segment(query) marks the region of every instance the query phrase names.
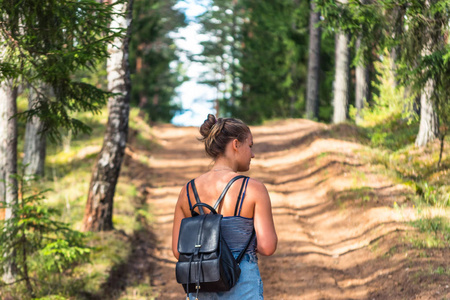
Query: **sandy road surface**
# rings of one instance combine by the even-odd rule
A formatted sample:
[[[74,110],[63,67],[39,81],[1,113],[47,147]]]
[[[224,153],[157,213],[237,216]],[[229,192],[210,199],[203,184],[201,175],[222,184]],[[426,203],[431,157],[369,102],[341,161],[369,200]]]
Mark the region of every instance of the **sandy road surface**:
[[[260,268],[263,279],[266,299],[434,299],[429,292],[410,288],[407,261],[403,253],[386,256],[401,234],[407,227],[404,222],[413,217],[413,210],[406,208],[399,211],[392,208],[394,202],[402,204],[404,190],[373,171],[374,166],[361,163],[358,144],[337,139],[326,133],[328,128],[324,125],[304,120],[288,120],[252,128],[255,143],[254,150],[256,155],[248,175],[265,183],[271,196],[279,242],[277,252],[272,257],[260,257]],[[156,235],[156,249],[152,252],[153,265],[152,284],[159,295],[157,299],[183,299],[183,288],[174,281],[175,260],[171,253],[171,234],[173,209],[181,186],[211,167],[211,160],[205,157],[202,144],[195,139],[199,136],[197,128],[178,128],[168,125],[154,127],[154,133],[160,146],[153,150],[147,162],[152,167],[141,176],[147,180],[144,184],[147,194],[147,200],[156,215],[153,230]]]

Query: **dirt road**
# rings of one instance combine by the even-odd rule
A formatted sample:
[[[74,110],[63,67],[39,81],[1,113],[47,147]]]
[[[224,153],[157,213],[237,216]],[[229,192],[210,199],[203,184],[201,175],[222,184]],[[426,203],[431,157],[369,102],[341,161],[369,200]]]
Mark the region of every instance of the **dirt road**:
[[[445,287],[438,286],[425,289],[413,282],[409,275],[414,271],[405,251],[395,251],[402,232],[408,228],[405,222],[414,217],[414,210],[405,204],[401,210],[392,208],[403,205],[407,191],[375,172],[376,167],[362,161],[359,144],[333,136],[326,125],[304,120],[288,120],[252,128],[255,143],[254,150],[256,155],[248,175],[265,183],[271,196],[279,242],[277,252],[272,257],[260,257],[259,265],[264,280],[265,299],[434,299],[436,289],[440,293],[438,299],[445,299]],[[175,261],[171,253],[171,241],[172,215],[179,191],[184,183],[211,168],[211,160],[205,157],[202,144],[195,139],[199,136],[197,128],[177,128],[169,125],[155,126],[153,133],[161,146],[153,150],[147,160],[151,167],[146,184],[147,200],[156,215],[153,230],[156,234],[157,246],[152,255],[154,262],[152,284],[158,293],[158,299],[183,299],[183,290],[175,281],[174,275]],[[351,131],[342,133],[350,137]]]

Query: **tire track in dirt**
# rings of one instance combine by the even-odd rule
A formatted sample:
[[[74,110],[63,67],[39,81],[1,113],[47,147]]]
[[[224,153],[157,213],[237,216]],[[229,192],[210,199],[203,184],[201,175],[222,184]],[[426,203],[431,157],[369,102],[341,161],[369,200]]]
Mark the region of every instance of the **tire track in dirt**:
[[[395,288],[391,275],[405,267],[405,262],[400,259],[395,262],[381,258],[381,253],[387,252],[400,231],[407,229],[405,222],[413,217],[413,210],[406,208],[400,212],[391,208],[394,202],[400,204],[405,200],[403,188],[390,182],[374,171],[374,166],[362,164],[359,155],[360,144],[332,138],[326,125],[304,120],[286,120],[252,128],[255,143],[254,150],[256,156],[248,175],[265,182],[271,196],[276,227],[279,239],[278,251],[271,257],[260,257],[260,268],[263,279],[266,299],[377,299],[377,291],[391,285]],[[151,173],[146,175],[147,200],[155,214],[154,230],[158,240],[155,250],[150,255],[157,267],[153,271],[152,284],[160,299],[182,299],[184,295],[181,286],[176,283],[174,275],[175,261],[171,253],[172,214],[181,186],[191,179],[208,170],[211,162],[203,153],[203,145],[195,140],[199,135],[196,127],[178,128],[168,125],[154,127],[154,133],[161,147],[152,152],[148,160]]]

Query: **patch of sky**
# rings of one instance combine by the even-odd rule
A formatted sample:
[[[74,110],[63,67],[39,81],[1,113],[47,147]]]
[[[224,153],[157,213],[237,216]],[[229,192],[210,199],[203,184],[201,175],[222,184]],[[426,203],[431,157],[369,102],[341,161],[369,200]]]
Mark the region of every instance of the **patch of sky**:
[[[181,126],[200,126],[206,118],[208,113],[215,113],[212,100],[216,97],[216,90],[208,85],[197,83],[209,70],[206,66],[199,62],[192,61],[188,58],[200,54],[203,48],[200,44],[203,41],[210,40],[212,37],[200,33],[201,27],[196,18],[203,13],[210,4],[210,0],[184,0],[177,3],[174,7],[185,14],[188,24],[187,26],[171,33],[171,37],[174,38],[179,51],[179,56],[185,73],[190,79],[177,88],[177,95],[175,101],[182,104],[183,110],[174,117],[171,122],[176,125]],[[172,66],[176,67],[176,63]]]

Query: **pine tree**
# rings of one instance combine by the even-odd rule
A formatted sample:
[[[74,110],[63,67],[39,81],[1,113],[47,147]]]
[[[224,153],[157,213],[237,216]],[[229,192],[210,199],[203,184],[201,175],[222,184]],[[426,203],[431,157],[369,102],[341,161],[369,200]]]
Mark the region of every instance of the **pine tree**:
[[[200,54],[191,58],[194,60],[202,63],[210,69],[202,74],[200,82],[216,88],[216,99],[208,99],[215,103],[216,113],[218,115],[225,116],[236,109],[236,100],[242,93],[242,81],[239,62],[243,51],[241,44],[242,40],[242,27],[238,25],[243,23],[245,19],[245,13],[241,1],[231,0],[215,0],[199,18],[199,22],[202,26],[200,33],[212,38],[201,42],[203,50]]]
[[[172,119],[176,112],[181,109],[180,105],[173,101],[176,92],[176,88],[186,80],[185,76],[182,76],[181,63],[178,56],[178,50],[175,45],[172,33],[178,30],[186,25],[184,16],[181,12],[174,9],[175,0],[135,0],[133,7],[133,28],[130,43],[130,67],[132,87],[131,96],[131,105],[138,107],[149,116],[150,120],[168,122]]]
[[[43,130],[52,140],[59,139],[62,129],[72,130],[76,135],[79,131],[88,132],[89,128],[81,122],[71,117],[71,112],[87,110],[97,113],[109,94],[92,85],[74,80],[73,75],[77,69],[93,69],[98,60],[107,56],[105,45],[121,33],[114,28],[108,28],[107,23],[111,16],[111,8],[90,0],[71,1],[67,0],[54,1],[44,0],[33,1],[0,1],[0,39],[1,43],[0,66],[0,96],[4,105],[0,105],[5,111],[0,112],[0,175],[6,182],[0,185],[1,201],[7,205],[5,216],[6,221],[15,215],[14,209],[18,192],[15,180],[17,173],[17,116],[30,120],[37,115],[43,124]],[[17,85],[18,81],[26,83],[35,93],[37,104],[23,113],[17,115],[16,101],[17,95]],[[9,282],[14,279],[14,253],[10,253],[5,261],[5,281]],[[38,88],[40,84],[47,85],[53,89],[55,95],[51,99]]]
[[[104,231],[113,229],[112,217],[113,215],[113,202],[115,190],[121,167],[126,145],[128,132],[128,122],[130,106],[130,94],[131,90],[130,71],[128,59],[128,54],[131,25],[132,9],[133,0],[129,0],[127,3],[113,2],[109,5],[114,5],[116,13],[111,23],[119,27],[126,29],[126,34],[122,37],[117,37],[112,45],[108,47],[110,54],[107,62],[108,82],[108,90],[115,94],[108,100],[108,121],[102,148],[98,156],[97,161],[92,174],[85,211],[84,220],[84,231]]]
[[[267,119],[275,118],[298,117],[304,113],[306,87],[303,83],[307,81],[307,61],[308,49],[303,46],[307,44],[308,13],[307,2],[300,2],[297,8],[294,1],[278,1],[274,2],[247,0],[242,2],[247,12],[242,31],[242,56],[240,60],[242,91],[242,95],[238,100],[238,108],[233,114],[250,122],[257,123]]]

